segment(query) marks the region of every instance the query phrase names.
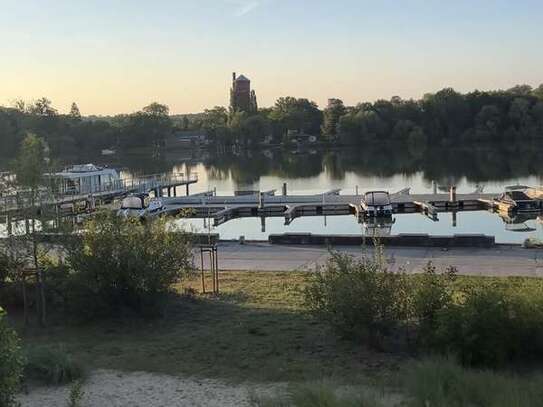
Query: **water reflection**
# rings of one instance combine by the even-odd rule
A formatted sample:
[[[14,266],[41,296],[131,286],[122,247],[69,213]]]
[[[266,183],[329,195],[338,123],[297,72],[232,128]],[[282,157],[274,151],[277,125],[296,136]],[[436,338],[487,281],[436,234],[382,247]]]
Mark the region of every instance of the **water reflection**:
[[[534,176],[541,178],[543,174],[543,149],[525,148],[520,146],[506,147],[500,145],[496,147],[478,147],[429,149],[423,152],[412,152],[408,148],[390,147],[326,150],[310,149],[303,151],[287,151],[279,149],[271,149],[218,154],[201,150],[169,152],[158,157],[144,151],[133,154],[127,154],[113,158],[97,157],[86,159],[122,167],[133,174],[171,172],[175,166],[184,165],[186,171],[203,166],[210,180],[220,181],[230,179],[239,185],[256,184],[262,177],[269,176],[285,179],[314,178],[325,174],[328,179],[342,181],[349,172],[361,177],[374,177],[387,178],[399,175],[406,177],[420,175],[425,183],[436,181],[441,185],[449,185],[457,183],[464,178],[470,183],[474,184],[492,181],[512,180]]]

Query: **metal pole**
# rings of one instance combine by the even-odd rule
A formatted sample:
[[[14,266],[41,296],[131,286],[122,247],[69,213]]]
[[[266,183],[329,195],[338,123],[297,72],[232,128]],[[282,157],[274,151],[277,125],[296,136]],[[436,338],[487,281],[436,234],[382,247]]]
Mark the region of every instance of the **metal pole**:
[[[218,249],[216,245],[214,247],[215,256],[215,260],[216,282],[216,293],[219,294],[219,272],[218,253]]]
[[[212,292],[215,293],[216,293],[216,288],[215,269],[215,262],[213,249],[211,249],[209,250],[210,262],[210,266],[212,278]]]
[[[203,249],[202,247],[200,248],[201,254],[201,277],[202,293],[205,294],[206,292],[205,287],[205,283],[204,266]]]

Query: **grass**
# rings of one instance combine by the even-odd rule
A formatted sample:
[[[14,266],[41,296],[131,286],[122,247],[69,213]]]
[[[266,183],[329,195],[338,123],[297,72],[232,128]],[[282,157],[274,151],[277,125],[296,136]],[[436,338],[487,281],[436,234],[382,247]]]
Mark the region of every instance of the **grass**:
[[[410,397],[410,406],[416,407],[435,406],[457,407],[470,406],[499,407],[527,407],[543,405],[543,375],[537,375],[522,376],[483,370],[476,370],[464,369],[452,360],[441,358],[433,358],[408,364],[402,375],[403,385]]]
[[[77,327],[54,323],[46,329],[25,333],[25,342],[35,345],[61,344],[75,358],[90,368],[108,368],[126,370],[139,370],[179,375],[192,375],[236,381],[248,380],[257,382],[318,380],[325,378],[354,382],[369,374],[375,375],[388,372],[398,365],[400,358],[396,356],[372,353],[362,346],[338,339],[325,324],[310,317],[304,310],[301,291],[305,278],[304,273],[260,272],[223,272],[221,276],[221,295],[217,298],[197,295],[177,301],[169,308],[165,317],[154,321],[134,320],[108,321]],[[178,287],[181,293],[188,287],[198,288],[200,282],[196,279]]]
[[[391,406],[397,403],[389,399],[388,401],[378,395],[372,390],[368,388],[346,388],[324,382],[298,384],[290,385],[285,394],[272,396],[262,396],[252,395],[252,404],[259,407],[382,407]]]
[[[373,389],[383,389],[390,385],[404,394],[402,405],[412,407],[438,407],[475,406],[496,407],[539,406],[542,399],[543,379],[536,375],[525,376],[464,369],[445,359],[410,361],[406,356],[375,353],[358,344],[338,339],[325,323],[311,318],[304,307],[302,293],[306,279],[306,273],[282,272],[221,272],[221,295],[217,298],[196,294],[175,300],[164,318],[152,321],[138,320],[105,321],[83,326],[52,324],[46,329],[26,330],[23,336],[27,346],[59,346],[87,368],[107,368],[131,371],[135,370],[221,379],[226,381],[275,382],[291,383],[286,393],[254,400],[255,405],[263,407],[287,406],[302,407],[307,405],[328,407],[359,406],[378,407],[397,406],[397,400],[383,399],[383,391],[375,393]],[[543,280],[528,278],[507,278],[459,277],[455,284],[460,288],[468,287],[483,279],[490,284],[501,284],[534,294],[541,293]],[[196,278],[177,287],[180,292],[199,290],[200,281]]]
[[[41,382],[52,385],[58,385],[68,383],[83,377],[84,373],[82,366],[62,347],[48,346],[40,345],[42,346],[29,346],[26,352],[25,378]]]

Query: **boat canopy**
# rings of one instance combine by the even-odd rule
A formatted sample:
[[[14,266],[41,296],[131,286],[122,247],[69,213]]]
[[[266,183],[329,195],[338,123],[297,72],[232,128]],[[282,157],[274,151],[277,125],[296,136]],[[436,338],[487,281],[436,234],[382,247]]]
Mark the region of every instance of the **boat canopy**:
[[[136,196],[130,196],[123,199],[121,205],[121,209],[143,209],[144,205],[143,206],[143,201],[140,197]]]
[[[367,205],[377,206],[381,206],[390,205],[390,197],[388,192],[384,191],[370,191],[372,192],[367,192],[365,195],[364,201],[365,201]]]

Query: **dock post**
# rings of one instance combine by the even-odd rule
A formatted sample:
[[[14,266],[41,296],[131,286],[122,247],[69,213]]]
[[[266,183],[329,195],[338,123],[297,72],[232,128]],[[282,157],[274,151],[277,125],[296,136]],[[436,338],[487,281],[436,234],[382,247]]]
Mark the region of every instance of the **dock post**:
[[[456,191],[456,186],[451,186],[450,188],[449,195],[449,199],[451,203],[455,203],[457,202]]]
[[[287,183],[283,183],[282,191],[282,195],[285,196],[287,195]]]
[[[261,232],[264,233],[266,232],[266,223],[265,218],[266,220],[265,216],[262,216],[261,219]]]
[[[437,184],[435,180],[432,181],[433,194],[436,195],[437,193]]]
[[[264,198],[263,200],[264,194],[261,192],[259,192],[258,201],[258,208],[261,209],[263,208],[264,204]]]
[[[189,196],[190,192],[189,191],[189,185],[187,182],[186,187],[186,196]]]
[[[457,227],[457,211],[455,210],[453,210],[452,215],[452,227]]]
[[[173,189],[173,197],[176,197],[177,195],[176,190],[176,186],[174,186]]]

